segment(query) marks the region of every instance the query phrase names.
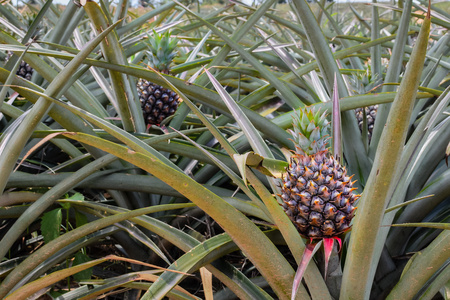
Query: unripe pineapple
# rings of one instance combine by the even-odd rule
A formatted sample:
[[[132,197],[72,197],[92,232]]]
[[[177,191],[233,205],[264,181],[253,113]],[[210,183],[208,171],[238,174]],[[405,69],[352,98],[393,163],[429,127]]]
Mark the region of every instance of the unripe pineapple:
[[[23,60],[22,60],[16,74],[17,75],[27,80],[31,80],[34,70],[30,65]],[[47,27],[42,20],[38,25],[37,27],[33,33],[31,39],[32,37],[33,42],[39,39],[40,39],[41,35],[48,31]],[[37,15],[35,14],[28,14],[24,15],[25,20],[28,25],[30,28],[32,24],[35,20]],[[13,54],[12,52],[8,52],[6,58],[6,62],[10,59]]]
[[[143,110],[144,119],[147,125],[160,125],[163,120],[175,113],[179,103],[179,96],[174,92],[157,84],[141,78],[137,84],[137,88],[142,110]],[[169,33],[159,34],[154,31],[153,36],[149,36],[148,42],[147,44],[149,49],[148,56],[150,67],[164,74],[170,74],[170,65],[176,54],[175,51],[178,40],[175,38],[171,38]]]
[[[28,80],[31,80],[32,75],[34,70],[29,64],[22,60],[18,69],[16,73],[16,75]],[[6,61],[7,61],[10,59],[13,54],[14,53],[10,52],[7,54]]]
[[[362,131],[363,121],[363,112],[365,112],[367,120],[368,133],[369,141],[371,138],[375,120],[377,113],[378,105],[372,105],[364,108],[356,108],[355,111],[356,116],[360,130]]]
[[[280,196],[283,201],[283,208],[302,236],[313,239],[318,238],[329,238],[334,237],[348,230],[356,208],[352,205],[360,196],[353,193],[355,189],[351,180],[352,176],[348,176],[345,168],[335,159],[327,149],[328,131],[329,125],[325,114],[316,113],[310,108],[300,109],[300,116],[294,118],[293,126],[294,130],[290,130],[296,147],[295,153],[291,156],[289,165],[282,179]]]

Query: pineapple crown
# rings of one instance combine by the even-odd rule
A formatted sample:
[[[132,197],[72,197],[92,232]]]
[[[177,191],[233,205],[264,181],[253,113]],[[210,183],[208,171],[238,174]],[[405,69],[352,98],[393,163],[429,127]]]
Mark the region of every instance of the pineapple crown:
[[[288,130],[293,137],[293,141],[296,147],[297,153],[304,155],[310,155],[326,150],[328,141],[328,130],[330,125],[326,118],[326,112],[320,114],[320,110],[314,113],[314,109],[309,107],[300,108],[299,114],[295,114],[293,121],[293,130]]]
[[[149,62],[152,67],[163,73],[168,74],[170,70],[170,65],[173,59],[176,55],[175,49],[176,49],[178,42],[178,38],[171,38],[168,30],[165,34],[160,34],[153,30],[153,35],[149,35],[148,39],[146,43],[149,49],[148,54]]]

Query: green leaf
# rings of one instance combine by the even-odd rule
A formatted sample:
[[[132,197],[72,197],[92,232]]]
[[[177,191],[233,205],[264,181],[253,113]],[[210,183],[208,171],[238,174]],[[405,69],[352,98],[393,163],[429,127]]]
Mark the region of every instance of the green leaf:
[[[41,223],[41,231],[44,238],[45,243],[48,243],[59,236],[60,234],[60,229],[62,222],[62,215],[61,208],[58,208],[45,213],[44,214]]]
[[[77,210],[75,210],[75,216],[76,226],[77,228],[82,226],[88,223],[88,220],[86,215],[82,213]]]
[[[421,197],[416,198],[393,206],[386,209],[385,212],[386,213],[396,210],[413,203],[418,201],[426,199],[434,196],[433,193],[432,195],[428,195]]]
[[[119,114],[125,130],[130,131],[145,132],[145,127],[142,114],[139,103],[139,100],[135,99],[132,89],[135,89],[126,75],[120,72],[110,70],[109,74],[111,82],[111,87],[114,93],[114,99],[118,108],[117,113]],[[100,44],[102,51],[102,53],[106,60],[111,63],[121,65],[127,65],[128,63],[124,54],[122,46],[119,42],[117,35],[113,30]],[[89,1],[83,6],[98,35],[107,27],[109,22],[105,13],[95,1]]]
[[[264,173],[265,174],[270,172],[270,176],[278,178],[281,178],[282,174],[286,173],[286,169],[289,165],[289,163],[285,161],[278,160],[269,158],[264,158],[261,165],[259,165],[257,169]]]
[[[409,223],[397,224],[393,224],[390,226],[397,227],[421,227],[439,229],[446,230],[450,230],[450,224],[448,223],[435,223],[423,222],[421,223]]]
[[[225,103],[235,119],[241,128],[243,133],[245,134],[248,140],[254,151],[264,156],[269,157],[273,157],[273,156],[260,134],[255,128],[248,118],[243,112],[233,99],[226,91],[211,73],[207,70],[204,71],[208,76],[211,82]]]
[[[70,203],[62,203],[60,204],[64,210],[69,210],[71,206],[70,207]]]
[[[446,149],[445,154],[445,158],[447,166],[448,166],[448,158],[450,155],[450,142],[449,142]]]
[[[88,269],[83,270],[73,275],[73,278],[77,281],[90,280],[93,273],[93,269],[92,268],[88,268]],[[85,254],[81,252],[77,252],[75,255],[73,262],[73,266],[75,266],[91,261],[91,259]]]
[[[79,193],[76,193],[71,196],[66,199],[76,200],[83,201],[85,200],[85,199],[83,194]]]

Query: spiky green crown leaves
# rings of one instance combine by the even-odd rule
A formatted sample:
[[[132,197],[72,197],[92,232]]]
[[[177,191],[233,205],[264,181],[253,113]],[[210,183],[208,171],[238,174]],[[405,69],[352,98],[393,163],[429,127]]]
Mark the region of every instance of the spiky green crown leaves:
[[[319,110],[315,113],[313,108],[307,107],[301,108],[299,114],[294,116],[293,121],[293,130],[288,130],[293,137],[293,140],[296,146],[297,153],[304,155],[310,155],[327,149],[327,145],[328,137],[329,136],[328,132],[330,125],[326,117],[326,112],[321,114]]]
[[[153,35],[149,36],[147,43],[146,43],[149,49],[148,54],[149,61],[151,66],[152,67],[163,73],[168,74],[170,70],[170,65],[177,53],[175,53],[179,39],[171,37],[169,32],[163,33],[165,34],[160,34],[153,30]]]

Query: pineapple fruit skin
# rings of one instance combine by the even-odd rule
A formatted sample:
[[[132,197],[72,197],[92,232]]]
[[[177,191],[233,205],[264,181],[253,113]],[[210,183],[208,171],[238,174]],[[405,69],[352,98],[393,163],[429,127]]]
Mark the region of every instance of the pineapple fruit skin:
[[[29,64],[22,60],[19,67],[16,72],[16,76],[17,75],[27,80],[31,80],[32,75],[34,70]],[[13,54],[14,53],[10,52],[7,54],[6,61],[8,61]]]
[[[32,75],[34,70],[29,64],[24,61],[22,61],[18,70],[16,74],[19,76],[28,80],[31,80]]]
[[[161,86],[141,78],[138,82],[137,86],[140,103],[143,112],[144,120],[147,125],[159,125],[168,117],[174,114],[177,109],[179,102],[179,95],[172,91]]]
[[[369,141],[371,138],[377,113],[378,105],[372,105],[364,108],[359,108],[355,109],[355,113],[360,131],[362,131],[363,121],[363,113],[366,113]]]
[[[351,176],[347,176],[345,168],[338,163],[330,154],[327,150],[325,150],[312,155],[293,154],[291,158],[289,166],[285,175],[282,180],[281,191],[282,206],[286,213],[302,236],[309,238],[328,238],[337,236],[350,229],[350,223],[356,209],[353,204],[360,196],[353,193],[355,189],[351,180]]]

